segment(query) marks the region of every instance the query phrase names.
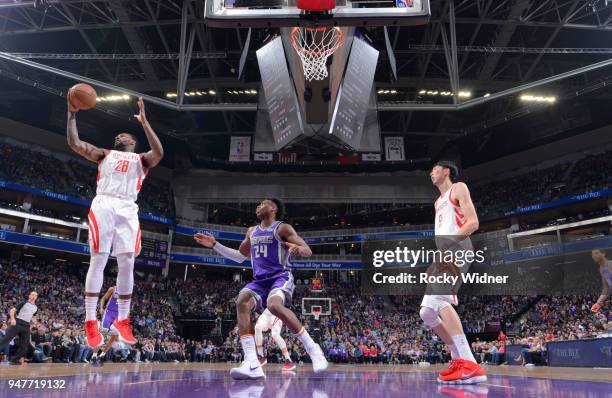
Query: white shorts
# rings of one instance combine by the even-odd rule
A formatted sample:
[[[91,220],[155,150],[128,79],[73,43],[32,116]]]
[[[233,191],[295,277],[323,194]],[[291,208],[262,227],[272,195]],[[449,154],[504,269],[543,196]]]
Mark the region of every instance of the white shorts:
[[[89,239],[90,251],[92,254],[103,253],[111,253],[111,247],[113,256],[125,253],[134,253],[138,255],[141,249],[141,233],[138,216],[138,205],[132,201],[103,195],[99,195],[93,199],[89,214]]]
[[[437,312],[449,305],[458,305],[458,297],[455,295],[424,295],[421,305],[423,307],[427,307],[432,309]]]
[[[270,311],[266,309],[259,317],[257,320],[256,326],[261,329],[262,333],[271,329],[272,329],[272,332],[280,334],[283,326],[283,322],[277,317],[273,315]]]

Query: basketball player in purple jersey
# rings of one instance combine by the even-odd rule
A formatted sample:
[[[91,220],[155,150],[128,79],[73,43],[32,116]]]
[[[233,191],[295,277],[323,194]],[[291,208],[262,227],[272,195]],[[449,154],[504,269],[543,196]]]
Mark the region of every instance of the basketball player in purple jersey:
[[[96,350],[92,356],[92,366],[102,366],[102,363],[106,354],[110,349],[118,338],[117,329],[113,328],[113,323],[118,317],[119,312],[118,303],[119,294],[116,291],[116,287],[114,286],[109,288],[101,300],[100,305],[100,310],[102,313],[102,325],[101,332],[106,333],[109,338],[103,348],[96,348]]]
[[[602,250],[598,249],[594,249],[592,252],[592,257],[594,261],[598,264],[602,280],[602,289],[601,293],[596,302],[591,308],[591,312],[599,312],[604,306],[609,296],[612,285],[612,261],[607,259],[605,254]]]
[[[228,248],[216,241],[213,236],[205,234],[195,234],[194,239],[201,245],[212,249],[223,256],[240,264],[251,257],[254,280],[246,285],[240,292],[236,301],[237,311],[237,320],[242,348],[244,353],[244,361],[240,367],[231,369],[230,374],[233,379],[255,379],[266,378],[258,359],[254,337],[254,325],[250,318],[253,310],[262,311],[266,308],[283,322],[287,327],[303,344],[312,361],[314,372],[320,372],[326,369],[328,364],[319,345],[314,342],[294,313],[287,307],[291,302],[294,286],[293,277],[289,269],[291,255],[306,257],[312,256],[312,250],[290,225],[276,219],[283,217],[284,205],[279,199],[263,199],[256,209],[256,215],[260,221],[259,225],[249,228],[238,250]]]

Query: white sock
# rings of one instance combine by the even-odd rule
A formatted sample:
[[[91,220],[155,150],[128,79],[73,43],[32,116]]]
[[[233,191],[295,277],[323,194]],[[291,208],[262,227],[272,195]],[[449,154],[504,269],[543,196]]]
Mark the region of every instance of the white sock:
[[[296,334],[296,336],[304,346],[307,352],[310,352],[310,350],[317,346],[317,345],[308,333],[305,328],[302,328],[302,330]]]
[[[257,354],[255,345],[255,341],[252,335],[243,335],[240,339],[241,344],[244,354],[245,361],[251,362],[253,361],[257,361]]]
[[[456,346],[453,344],[449,344],[451,345],[447,345],[451,353],[451,359],[459,359],[460,357],[459,353]]]
[[[464,333],[460,335],[452,336],[453,341],[460,358],[464,360],[473,361],[471,362],[476,362],[471,350],[470,346]]]
[[[92,297],[88,296],[85,296],[86,321],[93,320],[97,320],[97,309],[98,297],[96,296]]]
[[[131,302],[131,299],[117,299],[118,307],[118,320],[122,320],[126,319],[129,315]]]

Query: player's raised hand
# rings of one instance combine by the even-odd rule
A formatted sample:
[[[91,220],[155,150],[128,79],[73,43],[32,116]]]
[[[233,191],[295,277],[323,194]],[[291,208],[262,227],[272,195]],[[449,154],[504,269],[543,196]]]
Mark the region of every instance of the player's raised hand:
[[[139,110],[139,114],[133,116],[143,125],[146,121],[145,107],[144,102],[142,97],[139,97],[138,104]]]
[[[68,111],[70,114],[74,114],[79,111],[79,109],[71,104],[70,100],[67,97],[67,103]]]
[[[288,250],[289,255],[293,256],[298,255],[300,255],[300,246],[296,244],[288,242],[285,242],[285,244]]]
[[[595,313],[599,312],[601,310],[601,306],[600,304],[596,302],[591,308],[591,311]]]
[[[216,240],[212,235],[200,233],[198,233],[194,235],[194,240],[199,244],[205,247],[212,248],[216,242]]]

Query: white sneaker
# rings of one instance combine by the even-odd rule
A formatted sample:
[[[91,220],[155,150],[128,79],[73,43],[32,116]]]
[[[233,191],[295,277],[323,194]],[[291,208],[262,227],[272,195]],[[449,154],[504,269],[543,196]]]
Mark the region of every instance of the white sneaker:
[[[250,380],[265,379],[265,375],[261,366],[258,360],[252,361],[244,361],[240,367],[232,368],[230,371],[230,375],[233,379],[238,380]]]
[[[328,362],[325,357],[322,350],[318,344],[308,353],[312,361],[313,371],[316,373],[326,370],[328,366]]]

